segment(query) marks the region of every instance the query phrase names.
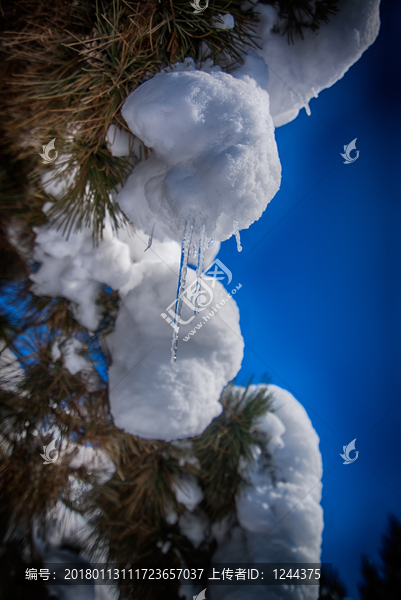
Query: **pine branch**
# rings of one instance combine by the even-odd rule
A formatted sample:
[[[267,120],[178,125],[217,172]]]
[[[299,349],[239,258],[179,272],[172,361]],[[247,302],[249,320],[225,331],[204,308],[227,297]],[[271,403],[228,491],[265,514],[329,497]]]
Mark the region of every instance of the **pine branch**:
[[[194,451],[201,464],[201,474],[200,479],[204,495],[204,499],[201,506],[212,522],[235,512],[235,496],[246,483],[239,472],[240,460],[244,461],[249,469],[253,461],[252,454],[252,447],[257,441],[252,430],[253,423],[263,414],[271,408],[271,396],[262,391],[253,393],[247,388],[239,395],[233,386],[228,386],[221,399],[224,409],[221,415],[212,421],[204,433],[194,440]]]
[[[130,167],[128,161],[111,156],[103,142],[109,125],[115,123],[126,128],[119,111],[128,94],[162,66],[189,57],[197,58],[202,42],[206,42],[214,59],[224,53],[241,62],[239,47],[242,42],[253,43],[252,24],[256,21],[251,11],[243,10],[239,0],[212,2],[205,16],[194,14],[187,0],[135,2],[127,0],[98,1],[95,5],[89,0],[70,4],[68,12],[64,2],[57,0],[53,3],[21,0],[13,30],[3,34],[1,51],[4,57],[2,72],[4,86],[0,98],[0,110],[7,147],[15,159],[29,161],[35,154],[36,166],[30,169],[30,180],[42,202],[48,200],[41,190],[41,177],[50,167],[41,165],[38,154],[45,143],[56,137],[59,156],[67,161],[54,173],[60,179],[71,176],[70,186],[62,197],[54,202],[49,217],[55,218],[62,231],[67,234],[84,226],[92,226],[95,243],[101,236],[105,217],[108,212],[115,228],[127,225],[128,221],[113,199],[113,192],[118,184],[123,183]],[[236,24],[234,31],[217,30],[214,25],[218,15],[230,12],[234,16]]]
[[[322,23],[328,23],[331,17],[341,10],[338,7],[338,0],[261,0],[262,3],[272,5],[277,7],[279,16],[284,22],[283,28],[275,31],[283,35],[287,35],[288,43],[294,43],[296,35],[304,40],[304,29],[310,29],[314,32],[318,30]]]

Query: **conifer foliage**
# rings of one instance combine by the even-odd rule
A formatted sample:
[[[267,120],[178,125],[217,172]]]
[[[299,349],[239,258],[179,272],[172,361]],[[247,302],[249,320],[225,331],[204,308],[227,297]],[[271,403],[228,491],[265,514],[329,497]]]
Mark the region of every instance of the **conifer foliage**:
[[[383,535],[381,548],[379,552],[382,564],[379,568],[365,555],[362,559],[362,571],[363,581],[359,586],[360,594],[362,600],[396,600],[400,598],[401,584],[401,523],[393,516],[389,516],[388,531]]]
[[[216,544],[211,532],[212,524],[228,516],[235,525],[235,496],[246,484],[239,464],[252,465],[252,447],[261,444],[252,423],[271,408],[271,398],[264,393],[247,390],[239,397],[228,387],[221,398],[223,410],[202,435],[184,442],[165,442],[135,438],[114,426],[109,410],[107,382],[107,355],[102,352],[104,335],[112,330],[120,301],[118,293],[104,286],[98,300],[104,316],[97,331],[89,332],[75,320],[65,299],[32,296],[28,275],[38,267],[32,259],[35,228],[54,218],[65,235],[85,226],[92,227],[94,242],[99,241],[107,214],[115,229],[130,224],[115,200],[115,192],[131,170],[135,156],[128,159],[112,156],[104,140],[111,123],[128,130],[119,110],[132,90],[166,66],[189,57],[201,61],[206,54],[216,62],[227,58],[240,64],[243,45],[257,47],[256,14],[240,0],[211,0],[207,11],[196,15],[188,0],[11,0],[0,2],[1,26],[0,159],[0,537],[1,558],[17,557],[28,565],[36,561],[35,536],[43,537],[61,506],[87,518],[91,526],[81,548],[95,556],[99,552],[110,561],[129,565],[141,560],[175,566],[205,564],[211,557]],[[291,41],[306,28],[314,30],[336,10],[336,2],[279,1],[280,14],[288,23],[283,33]],[[189,512],[173,490],[177,481],[190,482],[200,487],[203,499],[195,513],[205,524],[205,541],[196,549],[181,532],[176,520]],[[104,479],[77,459],[81,446],[103,454],[114,468],[114,475]],[[174,589],[127,587],[122,589],[123,597],[140,599],[178,598],[178,586]],[[76,374],[66,367],[61,349],[71,337],[79,343],[79,356],[88,366]],[[63,169],[43,164],[40,156],[43,144],[55,138]],[[49,197],[43,187],[44,173],[70,182],[61,198]],[[61,459],[45,467],[38,456],[57,433]],[[0,580],[0,598],[20,597],[10,571],[6,590]],[[226,14],[234,16],[235,28],[223,30],[214,26]],[[42,212],[44,203],[51,202],[51,211]]]
[[[337,571],[333,570],[332,579],[329,581],[326,573],[323,569],[320,583],[319,596],[318,600],[346,600],[347,595],[347,591],[338,574]]]

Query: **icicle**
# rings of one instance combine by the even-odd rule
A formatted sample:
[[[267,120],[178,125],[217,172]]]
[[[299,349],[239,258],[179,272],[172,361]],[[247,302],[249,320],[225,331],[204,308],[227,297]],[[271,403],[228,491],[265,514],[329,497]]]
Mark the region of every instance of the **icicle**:
[[[212,238],[211,238],[208,243],[208,248],[211,248],[212,247],[214,243],[214,239]]]
[[[152,230],[148,240],[148,244],[144,251],[145,253],[152,245],[154,232],[155,224],[153,224]]]
[[[192,255],[195,259],[197,255],[197,250],[195,245],[194,243],[192,247],[193,249]]]
[[[301,98],[303,105],[308,116],[311,116],[311,111],[309,106],[309,102],[306,98],[305,96],[302,98]],[[316,94],[315,97],[317,97]],[[312,90],[313,92],[313,89]]]
[[[182,242],[181,255],[176,301],[175,308],[175,314],[172,339],[171,342],[171,362],[175,363],[177,356],[178,337],[180,324],[180,320],[182,312],[182,306],[183,302],[182,298],[182,294],[185,289],[189,254],[191,244],[193,229],[193,225],[187,220],[185,224],[184,233]]]
[[[237,245],[237,249],[239,253],[240,251],[241,253],[242,249],[240,238],[239,227],[238,221],[234,221],[234,225],[233,223],[234,228],[234,232],[236,239]]]
[[[203,271],[204,265],[205,254],[207,242],[207,235],[206,224],[203,224],[201,228],[199,241],[198,262],[196,276],[197,277],[196,282],[196,286],[194,296],[195,314],[198,314],[197,301],[199,286],[200,279]]]

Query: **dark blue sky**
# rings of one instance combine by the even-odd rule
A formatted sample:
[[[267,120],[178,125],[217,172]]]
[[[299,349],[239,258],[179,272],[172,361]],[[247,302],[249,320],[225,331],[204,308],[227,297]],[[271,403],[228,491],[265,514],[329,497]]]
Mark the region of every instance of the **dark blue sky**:
[[[338,568],[352,598],[358,599],[357,584],[360,579],[360,555],[365,552],[378,561],[377,551],[390,512],[401,518],[400,434],[401,412],[401,156],[399,148],[401,137],[401,97],[400,92],[401,62],[401,3],[384,0],[381,9],[382,27],[377,41],[337,84],[311,102],[312,117],[303,111],[295,121],[275,131],[283,170],[282,187],[259,221],[241,235],[243,251],[238,255],[233,238],[222,246],[219,257],[233,272],[234,281],[244,286],[236,298],[241,314],[241,327],[246,345],[243,367],[237,379],[238,383],[260,382],[267,373],[273,382],[291,391],[306,409],[319,436],[324,468],[322,505],[324,510],[323,560]],[[340,153],[355,137],[360,154],[358,160],[349,165],[344,165]],[[339,453],[355,437],[359,458],[350,465],[344,465]]]

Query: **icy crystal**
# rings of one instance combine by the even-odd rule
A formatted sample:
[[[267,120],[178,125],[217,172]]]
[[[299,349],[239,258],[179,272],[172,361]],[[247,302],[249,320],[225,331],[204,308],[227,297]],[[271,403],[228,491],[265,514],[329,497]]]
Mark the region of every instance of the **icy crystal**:
[[[241,241],[240,240],[239,226],[238,221],[235,220],[233,225],[234,227],[234,232],[236,240],[238,253],[242,251]]]
[[[196,276],[197,277],[196,281],[196,285],[194,298],[195,310],[195,314],[198,314],[197,302],[197,298],[199,293],[200,281],[204,266],[205,254],[207,243],[207,233],[206,224],[203,224],[201,228],[199,241],[198,262]]]
[[[185,289],[187,273],[189,255],[191,244],[193,229],[193,225],[188,218],[185,224],[184,233],[182,241],[181,256],[175,309],[175,314],[173,332],[171,344],[171,362],[175,363],[177,356],[178,337],[183,303],[182,296]]]
[[[154,232],[155,226],[155,224],[153,224],[152,230],[148,240],[148,244],[144,251],[145,253],[152,245]]]

